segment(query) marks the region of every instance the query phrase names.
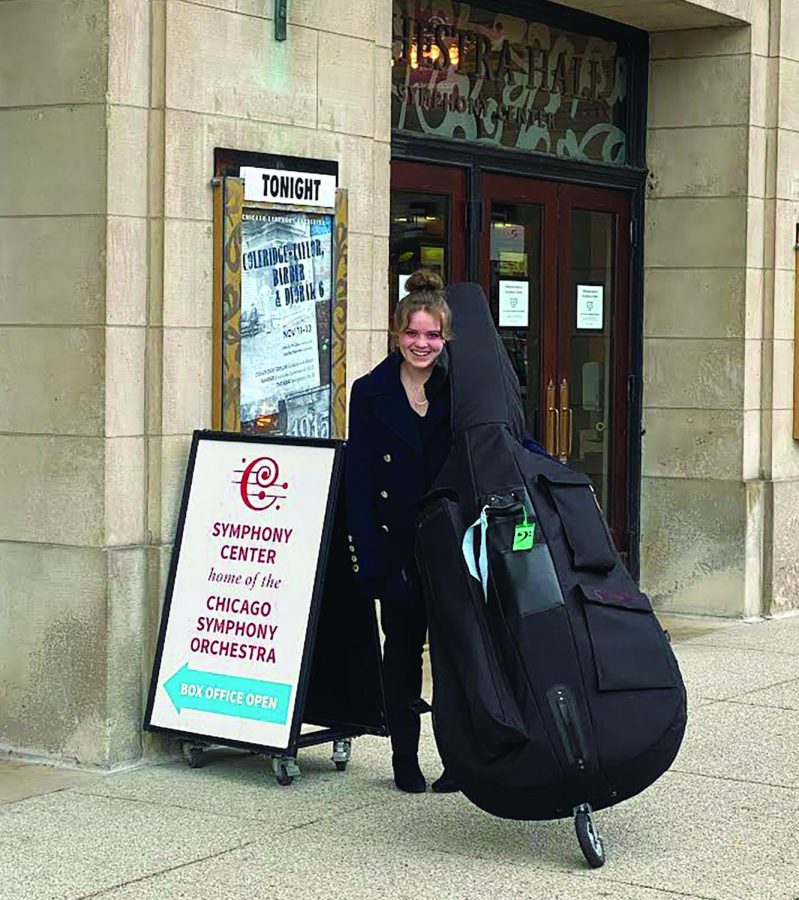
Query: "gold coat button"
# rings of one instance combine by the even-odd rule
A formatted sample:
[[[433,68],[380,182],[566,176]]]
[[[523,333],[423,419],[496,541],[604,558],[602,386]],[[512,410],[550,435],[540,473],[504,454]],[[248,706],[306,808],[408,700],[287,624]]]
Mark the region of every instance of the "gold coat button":
[[[389,531],[389,527],[387,525],[383,524],[380,527],[384,532],[388,532]]]
[[[383,461],[387,463],[390,463],[392,458],[390,454],[385,454],[383,457]]]
[[[359,571],[359,567],[357,564],[353,564],[352,569],[354,573],[360,572]]]
[[[383,490],[381,491],[380,492],[380,497],[384,499],[388,499],[388,495],[387,491]]]
[[[351,561],[354,563],[357,563],[357,557],[356,555],[352,555],[351,557]]]
[[[348,548],[351,553],[355,551],[355,548],[353,544],[350,544]]]

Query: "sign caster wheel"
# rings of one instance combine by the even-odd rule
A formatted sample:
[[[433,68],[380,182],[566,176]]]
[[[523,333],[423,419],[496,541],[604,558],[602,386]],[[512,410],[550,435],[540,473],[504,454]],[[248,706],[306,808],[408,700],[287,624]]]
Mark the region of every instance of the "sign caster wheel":
[[[598,868],[603,866],[605,862],[605,855],[603,842],[597,831],[593,821],[591,806],[587,804],[582,804],[574,809],[575,823],[575,829],[578,842],[585,858],[591,868]]]
[[[351,746],[352,742],[351,737],[333,741],[333,749],[331,758],[334,763],[337,771],[344,772],[351,757]]]
[[[204,766],[206,761],[204,748],[196,745],[183,744],[183,754],[190,768],[200,768]]]
[[[293,782],[296,775],[301,773],[294,759],[287,757],[274,757],[272,760],[273,770],[277,783],[282,786],[290,786]]]

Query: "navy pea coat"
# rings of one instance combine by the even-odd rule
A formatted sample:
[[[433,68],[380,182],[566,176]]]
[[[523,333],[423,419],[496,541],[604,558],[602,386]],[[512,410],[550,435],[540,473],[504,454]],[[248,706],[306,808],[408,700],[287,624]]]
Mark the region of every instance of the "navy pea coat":
[[[429,440],[423,445],[417,413],[412,411],[400,378],[401,355],[394,351],[369,373],[354,382],[350,398],[345,493],[352,570],[357,582],[368,583],[386,594],[375,594],[380,600],[394,599],[411,588],[414,533],[417,512],[416,504],[427,491],[431,460],[443,462],[449,452],[452,440],[449,391],[440,384],[446,377],[446,355],[442,354],[441,364],[426,385],[438,383],[439,391],[431,397],[424,425]]]

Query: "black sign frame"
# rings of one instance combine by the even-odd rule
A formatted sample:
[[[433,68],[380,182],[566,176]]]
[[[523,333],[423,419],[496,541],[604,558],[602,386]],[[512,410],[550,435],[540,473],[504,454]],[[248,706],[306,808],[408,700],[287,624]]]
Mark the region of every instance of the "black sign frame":
[[[302,439],[280,436],[265,436],[204,430],[198,430],[193,433],[165,594],[143,724],[144,730],[182,741],[233,747],[265,754],[293,757],[302,744],[301,732],[309,688],[314,650],[318,638],[317,631],[325,587],[325,579],[334,542],[334,529],[341,506],[345,443],[336,439]],[[310,605],[287,747],[278,747],[231,739],[227,737],[165,727],[152,723],[152,714],[160,679],[162,658],[172,605],[175,583],[199,444],[204,441],[225,441],[245,444],[332,447],[334,454]],[[369,733],[387,735],[379,665],[379,647],[376,622],[374,628],[375,649],[378,655],[377,686],[381,707],[375,721],[361,723],[337,722],[339,736]],[[363,614],[374,618],[374,610],[363,607]]]

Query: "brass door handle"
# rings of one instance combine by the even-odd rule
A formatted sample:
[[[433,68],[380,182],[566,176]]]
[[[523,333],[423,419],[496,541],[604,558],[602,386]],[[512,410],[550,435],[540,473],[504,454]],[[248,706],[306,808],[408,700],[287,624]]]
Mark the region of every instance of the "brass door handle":
[[[546,405],[547,409],[545,446],[546,452],[552,456],[558,456],[558,445],[560,430],[560,415],[555,403],[555,387],[554,383],[551,379],[547,385],[546,396]]]
[[[560,412],[557,407],[552,406],[548,410],[547,435],[547,453],[554,457],[558,457],[559,453],[560,417]]]
[[[564,424],[565,446],[564,461],[568,459],[572,454],[573,440],[573,411],[571,407],[569,407],[563,410],[564,416]]]
[[[558,419],[558,456],[561,462],[567,462],[572,452],[573,432],[573,412],[569,404],[569,388],[568,381],[564,378],[560,385],[559,393],[560,407]]]

